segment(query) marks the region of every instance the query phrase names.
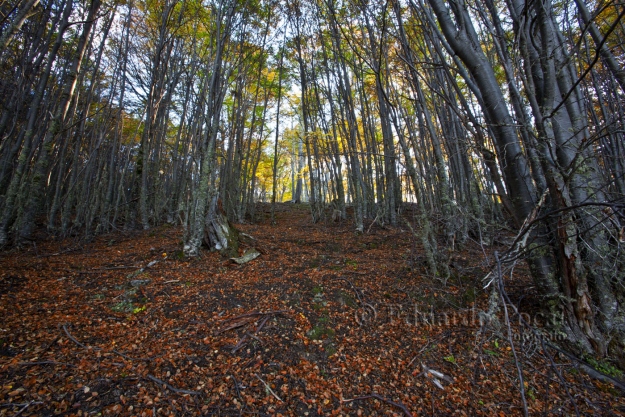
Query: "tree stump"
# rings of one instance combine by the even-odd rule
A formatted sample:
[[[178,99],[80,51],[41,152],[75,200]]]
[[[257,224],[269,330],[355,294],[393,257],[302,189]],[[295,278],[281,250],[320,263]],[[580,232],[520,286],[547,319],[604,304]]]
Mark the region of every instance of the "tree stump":
[[[224,255],[230,257],[234,257],[238,256],[239,240],[239,232],[229,221],[223,209],[220,199],[215,195],[211,200],[205,221],[203,243],[211,250],[218,250]]]

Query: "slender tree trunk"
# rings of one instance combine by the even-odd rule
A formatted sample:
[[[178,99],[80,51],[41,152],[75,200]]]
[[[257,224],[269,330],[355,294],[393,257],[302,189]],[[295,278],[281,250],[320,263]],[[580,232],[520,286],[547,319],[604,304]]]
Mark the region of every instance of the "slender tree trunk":
[[[19,11],[13,20],[10,25],[4,32],[0,38],[0,56],[2,56],[2,53],[7,47],[16,32],[21,29],[22,26],[26,20],[29,16],[32,10],[39,4],[40,0],[27,0],[23,6]]]
[[[28,198],[19,228],[19,239],[29,239],[35,227],[35,217],[40,206],[44,190],[46,173],[49,167],[51,152],[55,142],[62,132],[71,102],[74,95],[85,52],[87,49],[91,31],[95,23],[97,14],[101,5],[100,0],[92,0],[87,17],[82,30],[74,57],[64,83],[64,87],[56,113],[42,143],[41,150],[30,183],[30,189]]]
[[[280,112],[282,97],[282,76],[284,52],[284,44],[280,52],[280,58],[278,68],[278,88],[277,97],[276,120],[276,128],[274,142],[274,152],[272,172],[272,183],[271,220],[272,224],[275,224],[275,210],[277,187],[278,164],[279,158],[279,144]]]
[[[56,41],[52,49],[48,55],[46,66],[40,77],[28,114],[28,120],[23,133],[24,137],[22,141],[24,145],[18,158],[17,165],[6,192],[0,222],[0,246],[5,246],[8,242],[8,232],[16,217],[16,203],[22,182],[26,173],[27,165],[31,157],[31,151],[34,146],[33,141],[35,133],[35,129],[40,110],[40,106],[43,100],[46,87],[52,72],[52,68],[63,40],[63,36],[69,25],[69,19],[72,9],[72,0],[67,0],[64,9],[60,23]]]

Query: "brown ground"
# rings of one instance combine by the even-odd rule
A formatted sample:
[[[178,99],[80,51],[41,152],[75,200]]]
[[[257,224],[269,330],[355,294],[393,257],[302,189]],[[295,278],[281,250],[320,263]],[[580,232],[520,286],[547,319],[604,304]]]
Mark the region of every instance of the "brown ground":
[[[227,415],[518,415],[523,412],[517,369],[505,326],[499,333],[490,327],[481,332],[477,311],[486,308],[487,296],[481,286],[488,267],[481,248],[472,242],[452,256],[452,276],[446,283],[426,276],[421,252],[406,230],[373,228],[363,235],[356,235],[348,222],[312,224],[304,206],[280,205],[275,227],[267,221],[237,226],[257,239],[255,245],[264,255],[241,267],[213,252],[198,259],[185,259],[181,252],[181,230],[163,227],[146,232],[100,236],[88,244],[73,240],[44,242],[30,248],[0,253],[0,416],[55,415]],[[625,400],[614,387],[589,378],[571,363],[550,351],[556,366],[550,366],[536,337],[513,346],[523,368],[526,403],[530,414],[580,415],[625,415]],[[533,307],[521,272],[508,285],[510,296],[531,314]]]

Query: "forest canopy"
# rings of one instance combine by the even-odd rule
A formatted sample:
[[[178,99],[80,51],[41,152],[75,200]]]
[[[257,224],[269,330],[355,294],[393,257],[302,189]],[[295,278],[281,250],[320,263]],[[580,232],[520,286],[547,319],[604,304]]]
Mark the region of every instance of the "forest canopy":
[[[625,67],[623,3],[598,1],[392,0],[381,2],[326,0],[217,0],[199,1],[22,0],[0,2],[0,246],[23,245],[44,235],[88,237],[120,229],[151,228],[164,223],[184,225],[185,253],[197,256],[205,236],[205,227],[219,209],[231,223],[254,221],[256,202],[306,201],[314,223],[329,215],[351,223],[358,234],[371,224],[409,227],[421,241],[431,275],[449,276],[447,253],[471,240],[488,246],[503,228],[517,236],[501,259],[505,269],[524,259],[547,310],[565,312],[560,329],[580,351],[606,356],[625,347],[625,267],[622,246],[625,242]],[[408,219],[403,215],[406,203],[416,206],[416,217]]]

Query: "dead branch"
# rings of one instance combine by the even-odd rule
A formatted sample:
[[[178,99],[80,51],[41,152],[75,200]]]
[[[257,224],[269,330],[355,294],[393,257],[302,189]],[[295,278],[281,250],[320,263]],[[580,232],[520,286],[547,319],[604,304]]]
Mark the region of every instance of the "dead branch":
[[[338,277],[335,279],[339,280],[343,280],[350,284],[355,293],[359,300],[362,306],[363,305],[365,304],[363,300],[360,295],[358,288],[349,280],[343,277]]]
[[[200,395],[200,392],[188,390],[180,389],[176,388],[169,384],[149,374],[146,377],[152,381],[163,386],[164,386],[171,391],[177,393],[181,394],[196,395]]]
[[[235,377],[231,374],[230,376],[232,379],[233,380],[236,392],[242,407],[246,407],[244,402],[243,401],[240,393],[240,389],[239,384]],[[242,413],[240,409],[239,412],[239,416],[242,416]]]
[[[80,342],[70,334],[65,324],[62,327],[64,331],[68,338],[74,342],[74,343],[83,348],[89,350],[90,348]],[[96,350],[100,350],[99,348],[95,348]]]
[[[30,366],[49,365],[59,365],[71,367],[76,367],[75,365],[68,363],[53,361],[40,361],[36,362],[19,362],[18,365],[21,366]]]
[[[61,336],[57,336],[47,345],[46,345],[42,352],[43,353],[48,351],[52,345],[58,341],[60,337]]]
[[[254,335],[258,334],[261,330],[267,321],[268,321],[270,317],[268,314],[260,323],[257,327],[256,331],[255,329]]]
[[[257,341],[262,344],[262,340],[258,338],[258,337],[254,335],[256,334],[251,334],[246,332],[246,335],[251,338],[255,339]]]
[[[239,341],[236,346],[235,345],[231,351],[231,353],[235,353],[244,346],[244,343],[248,336],[246,333]]]
[[[365,396],[358,397],[351,399],[344,399],[340,401],[343,403],[350,402],[368,399],[373,398],[380,400],[389,404],[402,410],[405,415],[409,417],[413,417],[412,413],[406,408],[403,404],[392,401],[375,393]]]
[[[240,320],[223,329],[215,331],[216,336],[217,335],[233,329],[241,327],[253,321],[256,317],[266,316],[266,317],[258,328],[255,334],[258,333],[267,320],[269,316],[284,313],[289,311],[287,310],[273,310],[275,311],[263,312],[253,312],[244,314],[224,320],[223,324],[229,322],[236,320]]]
[[[25,404],[14,416],[15,417],[17,417],[23,413],[28,408],[32,405],[38,405],[43,404],[43,402],[39,402],[31,401],[30,402]]]
[[[271,388],[258,374],[255,374],[255,377],[260,380],[259,381],[263,383],[266,388],[275,398],[281,402],[283,402],[283,401]]]
[[[246,317],[230,325],[223,329],[219,330],[215,332],[216,335],[244,326],[249,323],[255,320],[255,317]]]

